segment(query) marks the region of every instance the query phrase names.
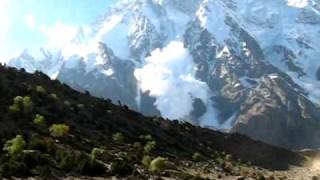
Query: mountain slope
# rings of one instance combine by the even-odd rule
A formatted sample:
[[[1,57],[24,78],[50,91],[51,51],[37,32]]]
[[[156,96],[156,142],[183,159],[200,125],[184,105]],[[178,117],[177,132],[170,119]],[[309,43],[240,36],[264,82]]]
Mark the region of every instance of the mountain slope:
[[[22,57],[10,61],[9,65],[26,69],[29,73],[37,69],[51,76],[53,72],[57,72],[57,79],[82,92],[89,91],[93,96],[109,98],[114,102],[120,101],[135,110],[147,115],[155,115],[173,119],[186,120],[198,125],[238,132],[268,143],[292,149],[318,148],[320,143],[319,132],[320,124],[319,120],[320,112],[318,106],[320,97],[315,89],[319,86],[319,45],[318,37],[319,27],[319,2],[315,0],[303,1],[272,0],[267,2],[262,0],[247,0],[243,1],[225,0],[193,0],[187,3],[179,0],[135,0],[120,2],[92,27],[93,33],[84,38],[84,42],[74,42],[61,49],[64,60],[54,66],[28,65]]]
[[[239,134],[226,134],[194,126],[188,123],[181,123],[153,117],[149,118],[130,110],[125,106],[115,106],[109,101],[102,100],[75,91],[57,81],[53,81],[41,73],[30,74],[11,68],[0,66],[0,93],[6,95],[0,97],[1,102],[0,133],[1,140],[0,145],[0,177],[45,177],[49,178],[72,177],[98,176],[105,177],[129,177],[135,179],[145,179],[149,177],[170,177],[174,179],[199,178],[209,176],[210,179],[221,178],[233,178],[240,176],[257,178],[263,176],[281,176],[284,172],[275,173],[266,169],[285,170],[292,166],[300,166],[307,162],[305,158],[300,154],[252,140]],[[167,158],[165,169],[159,167],[161,172],[149,170],[143,158],[155,158],[161,156]]]

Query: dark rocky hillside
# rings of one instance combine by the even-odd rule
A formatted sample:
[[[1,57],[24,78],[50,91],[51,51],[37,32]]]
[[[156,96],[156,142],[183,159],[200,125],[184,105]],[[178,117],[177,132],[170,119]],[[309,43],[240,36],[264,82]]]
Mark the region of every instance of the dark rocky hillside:
[[[300,154],[252,140],[243,135],[233,134],[226,134],[208,129],[193,126],[188,123],[167,120],[157,117],[146,117],[129,109],[125,106],[112,104],[110,100],[104,100],[92,97],[87,93],[80,93],[57,81],[52,81],[45,75],[38,72],[31,74],[11,68],[0,66],[0,168],[0,177],[7,178],[14,177],[30,177],[54,179],[76,177],[86,179],[88,177],[146,179],[150,178],[187,179],[229,179],[250,177],[256,179],[271,178],[286,178],[274,172],[278,170],[287,170],[292,166],[300,166],[304,164],[306,158]]]

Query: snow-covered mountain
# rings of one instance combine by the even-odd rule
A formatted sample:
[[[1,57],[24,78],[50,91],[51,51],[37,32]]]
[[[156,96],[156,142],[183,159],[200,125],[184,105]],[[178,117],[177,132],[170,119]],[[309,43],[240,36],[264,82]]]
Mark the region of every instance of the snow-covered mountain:
[[[9,65],[25,69],[30,72],[40,70],[80,91],[89,91],[92,95],[111,99],[115,102],[119,101],[147,115],[159,115],[172,119],[181,119],[197,124],[242,133],[257,139],[280,146],[292,148],[320,147],[320,112],[318,106],[320,102],[320,93],[316,91],[320,85],[320,23],[320,0],[187,0],[123,0],[105,14],[105,16],[92,26],[92,34],[86,35],[80,32],[69,45],[54,53],[49,50],[41,50],[41,56],[35,56],[27,52],[10,61]]]

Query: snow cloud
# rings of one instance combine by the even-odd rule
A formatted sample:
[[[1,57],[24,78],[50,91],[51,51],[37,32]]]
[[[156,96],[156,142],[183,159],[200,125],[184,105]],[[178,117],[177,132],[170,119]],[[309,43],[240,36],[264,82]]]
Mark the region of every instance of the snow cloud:
[[[193,109],[192,105],[195,98],[200,98],[204,103],[208,103],[209,97],[209,89],[206,83],[199,81],[194,78],[193,60],[188,50],[183,47],[183,42],[173,41],[168,46],[161,50],[157,49],[152,52],[150,57],[146,57],[146,64],[141,68],[136,70],[134,74],[139,82],[141,90],[144,92],[149,91],[150,95],[156,98],[155,105],[164,117],[172,119],[180,119],[187,118],[190,113]]]

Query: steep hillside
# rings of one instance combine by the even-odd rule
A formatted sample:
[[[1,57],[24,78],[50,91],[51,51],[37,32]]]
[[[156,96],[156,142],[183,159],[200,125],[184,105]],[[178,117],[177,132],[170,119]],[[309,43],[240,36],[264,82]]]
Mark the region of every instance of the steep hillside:
[[[301,166],[307,161],[302,155],[286,150],[255,141],[238,134],[226,134],[176,121],[170,121],[156,117],[146,117],[133,111],[129,110],[127,106],[115,105],[109,100],[104,100],[92,97],[88,93],[82,94],[57,81],[52,81],[45,75],[39,72],[31,74],[12,68],[0,66],[0,124],[0,177],[45,177],[52,179],[63,177],[77,177],[86,179],[90,176],[108,178],[112,177],[138,179],[146,179],[152,177],[164,177],[176,179],[200,179],[206,177],[210,179],[223,178],[223,179],[234,178],[238,176],[258,178],[284,176],[281,172],[277,173],[273,170],[287,170],[292,166]]]

